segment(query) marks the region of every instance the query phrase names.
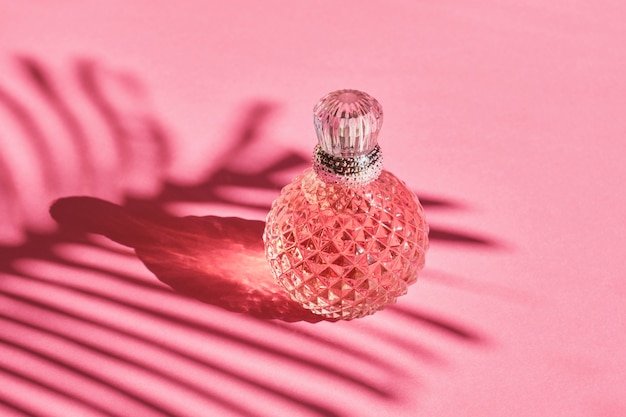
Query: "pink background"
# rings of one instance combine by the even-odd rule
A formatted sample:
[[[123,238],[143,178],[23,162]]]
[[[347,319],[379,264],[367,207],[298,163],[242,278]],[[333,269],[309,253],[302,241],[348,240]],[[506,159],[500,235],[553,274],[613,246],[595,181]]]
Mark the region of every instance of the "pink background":
[[[626,5],[617,1],[532,1],[342,2],[54,1],[0,1],[0,416],[203,416],[626,416],[626,289],[624,159],[626,152]],[[166,285],[130,249],[95,235],[85,238],[58,230],[47,212],[51,201],[62,196],[89,195],[122,205],[142,218],[156,208],[175,216],[237,216],[261,221],[278,188],[304,167],[315,142],[310,111],[319,97],[337,88],[360,88],[376,97],[386,110],[381,140],[387,166],[422,197],[433,232],[424,276],[396,306],[361,320],[339,323],[266,320],[228,310]],[[208,253],[212,267],[241,266],[239,258]],[[242,281],[266,279],[261,266],[240,272]],[[75,217],[99,217],[85,206]]]

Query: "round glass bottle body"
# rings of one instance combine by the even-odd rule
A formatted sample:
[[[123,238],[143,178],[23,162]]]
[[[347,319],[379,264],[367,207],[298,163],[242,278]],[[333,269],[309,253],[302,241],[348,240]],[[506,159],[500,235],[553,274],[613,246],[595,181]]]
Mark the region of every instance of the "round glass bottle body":
[[[274,202],[268,215],[264,235],[266,256],[278,283],[290,294],[291,298],[314,313],[330,318],[352,319],[369,315],[396,301],[397,297],[406,293],[408,286],[416,281],[418,273],[423,267],[428,246],[428,228],[421,205],[412,191],[392,173],[384,170],[375,180],[364,186],[354,187],[323,181],[310,167],[282,190],[280,195]]]

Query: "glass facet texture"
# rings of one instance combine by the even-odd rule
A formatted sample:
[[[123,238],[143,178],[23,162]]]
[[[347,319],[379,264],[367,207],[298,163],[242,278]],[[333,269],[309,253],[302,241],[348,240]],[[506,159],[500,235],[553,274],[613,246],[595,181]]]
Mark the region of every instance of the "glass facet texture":
[[[301,305],[315,313],[330,318],[351,319],[369,315],[396,301],[397,297],[406,293],[408,286],[416,281],[418,273],[423,267],[428,246],[428,226],[424,219],[423,210],[416,196],[396,176],[385,170],[377,179],[364,187],[354,188],[323,182],[312,169],[308,169],[284,188],[268,214],[264,236],[266,255],[278,283]]]

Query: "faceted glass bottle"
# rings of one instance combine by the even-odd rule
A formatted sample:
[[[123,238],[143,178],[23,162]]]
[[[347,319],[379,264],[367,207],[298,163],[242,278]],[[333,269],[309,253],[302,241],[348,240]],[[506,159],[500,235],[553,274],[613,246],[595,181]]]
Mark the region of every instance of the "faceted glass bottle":
[[[376,139],[382,123],[382,108],[376,100],[365,93],[354,90],[340,90],[323,97],[314,109],[314,120],[318,141],[313,157],[313,167],[306,170],[282,190],[268,213],[264,235],[265,253],[277,281],[302,307],[329,318],[353,319],[371,314],[396,301],[397,297],[406,293],[408,286],[416,281],[418,273],[423,267],[428,246],[428,227],[419,200],[396,176],[382,169],[382,155]]]

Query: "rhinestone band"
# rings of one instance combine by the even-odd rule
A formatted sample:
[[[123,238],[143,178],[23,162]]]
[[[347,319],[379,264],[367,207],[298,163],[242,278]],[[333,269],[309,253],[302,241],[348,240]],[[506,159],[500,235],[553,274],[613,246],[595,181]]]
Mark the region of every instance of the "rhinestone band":
[[[339,157],[331,155],[324,151],[320,145],[316,145],[313,155],[313,167],[318,176],[327,183],[334,183],[344,185],[352,188],[367,185],[376,179],[382,171],[383,160],[381,150],[378,144],[367,154],[354,157]]]

